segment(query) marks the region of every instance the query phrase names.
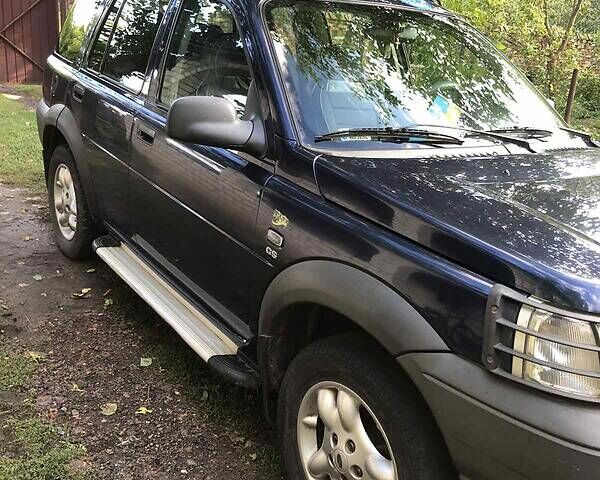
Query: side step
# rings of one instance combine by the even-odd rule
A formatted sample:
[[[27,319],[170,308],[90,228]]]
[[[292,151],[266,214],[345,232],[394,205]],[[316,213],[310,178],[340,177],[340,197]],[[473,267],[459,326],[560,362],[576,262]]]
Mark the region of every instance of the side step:
[[[170,285],[129,247],[116,241],[111,237],[101,237],[94,242],[94,250],[120,277],[162,317],[204,361],[213,364],[223,365],[223,359],[229,359],[226,363],[238,363],[237,353],[240,346],[216,326],[210,319],[207,314],[201,311]],[[233,380],[238,384],[245,383],[238,378]],[[236,377],[240,377],[238,371]]]

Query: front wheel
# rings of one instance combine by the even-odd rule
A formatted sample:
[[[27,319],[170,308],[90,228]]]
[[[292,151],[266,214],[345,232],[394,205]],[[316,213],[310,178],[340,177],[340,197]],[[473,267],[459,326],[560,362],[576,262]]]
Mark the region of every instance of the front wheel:
[[[77,168],[71,152],[64,146],[60,146],[55,149],[50,160],[48,172],[48,187],[50,214],[54,229],[54,238],[59,248],[64,255],[72,259],[84,259],[92,256],[92,242],[94,238],[94,225],[90,214]]]
[[[456,479],[456,475],[440,433],[417,390],[396,364],[368,340],[355,335],[343,335],[314,343],[301,352],[294,360],[285,375],[278,404],[278,417],[281,445],[288,480],[314,480],[321,479],[344,480],[437,480]]]

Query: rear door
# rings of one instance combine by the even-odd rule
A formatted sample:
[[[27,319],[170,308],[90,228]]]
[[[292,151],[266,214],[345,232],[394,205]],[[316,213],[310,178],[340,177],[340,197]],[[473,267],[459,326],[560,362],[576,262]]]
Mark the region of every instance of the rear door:
[[[244,115],[246,102],[253,77],[232,12],[221,1],[203,0],[182,0],[164,60],[163,75],[156,78],[156,94],[136,115],[132,145],[130,200],[135,241],[145,252],[215,311],[237,332],[244,336],[248,335],[248,290],[255,272],[264,267],[264,262],[255,252],[255,225],[262,187],[274,171],[271,163],[234,151],[202,145],[183,144],[166,137],[165,128],[169,105],[178,98],[196,95],[225,97],[234,104],[240,116]]]
[[[99,25],[82,69],[73,83],[70,93],[73,110],[78,118],[85,146],[87,161],[90,168],[102,218],[112,226],[124,232],[129,231],[128,198],[128,167],[130,160],[130,142],[135,112],[141,107],[148,62],[158,28],[162,19],[166,0],[113,0]]]

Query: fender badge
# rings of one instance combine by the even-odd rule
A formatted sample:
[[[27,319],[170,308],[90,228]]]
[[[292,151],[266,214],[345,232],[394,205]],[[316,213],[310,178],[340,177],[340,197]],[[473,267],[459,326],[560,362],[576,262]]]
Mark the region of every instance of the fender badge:
[[[274,210],[273,212],[272,225],[284,228],[288,226],[289,224],[289,219],[282,213],[278,210]]]

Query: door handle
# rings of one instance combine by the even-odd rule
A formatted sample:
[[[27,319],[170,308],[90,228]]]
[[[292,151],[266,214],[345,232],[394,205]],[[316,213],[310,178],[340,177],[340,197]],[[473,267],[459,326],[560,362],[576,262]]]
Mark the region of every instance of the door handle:
[[[156,131],[148,127],[142,125],[138,125],[137,130],[137,135],[140,140],[149,145],[153,145],[156,134]]]
[[[85,89],[82,85],[78,84],[74,84],[72,92],[72,96],[74,100],[80,103],[82,102],[85,94]]]

